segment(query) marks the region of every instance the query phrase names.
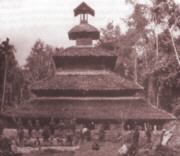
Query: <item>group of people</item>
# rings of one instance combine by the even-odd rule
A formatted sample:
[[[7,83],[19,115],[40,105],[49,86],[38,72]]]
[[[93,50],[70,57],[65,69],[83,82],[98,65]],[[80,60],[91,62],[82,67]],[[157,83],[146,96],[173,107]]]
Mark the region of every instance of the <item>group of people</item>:
[[[19,143],[20,147],[24,145],[24,141],[25,135],[24,129],[28,129],[28,138],[31,139],[32,137],[36,139],[36,145],[39,146],[42,141],[40,141],[40,138],[43,138],[43,145],[47,145],[53,142],[52,141],[56,140],[56,144],[61,145],[69,145],[67,146],[76,145],[82,143],[86,140],[88,141],[92,140],[91,133],[91,129],[95,128],[93,123],[89,125],[85,125],[79,129],[77,129],[75,120],[60,120],[59,123],[56,123],[53,118],[51,118],[48,124],[41,127],[40,121],[37,118],[34,123],[34,125],[31,119],[28,120],[26,126],[23,126],[23,124],[21,118],[19,118],[16,123],[17,125],[17,131]],[[131,145],[129,149],[129,153],[133,153],[137,149],[140,135],[139,128],[138,126],[135,126],[132,137]],[[152,128],[150,124],[148,124],[145,132],[147,139],[147,145],[151,145]],[[105,136],[105,128],[106,127],[102,126],[99,131],[98,138],[99,141],[103,141]],[[96,141],[92,146],[95,150],[98,146]]]
[[[24,146],[24,140],[28,138],[29,139],[33,138],[35,139],[35,143],[38,147],[42,142],[45,145],[55,144],[58,145],[64,145],[69,146],[76,145],[80,143],[83,143],[85,139],[86,140],[88,141],[91,140],[91,132],[89,128],[85,125],[79,129],[76,129],[75,119],[74,121],[73,119],[67,120],[60,120],[59,123],[56,123],[52,117],[50,120],[50,122],[42,127],[39,120],[37,118],[34,123],[34,125],[31,119],[28,120],[26,125],[24,126],[23,122],[22,121],[19,117],[16,123],[17,127],[17,134],[18,138],[19,146]],[[26,133],[29,135],[25,135],[25,130],[26,128],[28,132]],[[43,142],[41,141],[42,139],[40,138],[43,138]]]
[[[26,125],[25,127],[21,119],[21,118],[18,118],[18,121],[16,122],[17,130],[17,134],[19,142],[19,145],[22,146],[24,145],[25,132],[24,129],[26,128],[28,131],[28,138],[31,139],[33,130],[34,129],[36,133],[34,134],[36,134],[36,138],[39,138],[41,126],[40,125],[39,120],[35,120],[35,124],[33,127],[33,124],[31,120],[29,119],[27,123],[27,127]]]

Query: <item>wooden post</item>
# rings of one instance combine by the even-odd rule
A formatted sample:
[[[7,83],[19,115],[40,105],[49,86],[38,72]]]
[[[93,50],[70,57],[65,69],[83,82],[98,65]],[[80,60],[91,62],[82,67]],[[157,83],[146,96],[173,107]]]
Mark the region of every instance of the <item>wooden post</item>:
[[[85,20],[85,14],[83,14],[83,23]]]
[[[156,133],[157,129],[157,125],[154,125],[154,130]]]
[[[144,125],[144,129],[146,132],[147,128],[147,123],[145,121]]]

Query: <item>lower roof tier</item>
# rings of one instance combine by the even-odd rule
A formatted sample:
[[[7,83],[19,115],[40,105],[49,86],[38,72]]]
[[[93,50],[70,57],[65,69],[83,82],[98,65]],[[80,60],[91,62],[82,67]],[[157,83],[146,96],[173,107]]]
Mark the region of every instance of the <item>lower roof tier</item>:
[[[61,74],[61,71],[60,73],[56,73],[52,78],[44,79],[46,80],[39,81],[31,85],[31,90],[34,94],[42,96],[52,96],[49,94],[53,93],[55,97],[56,96],[60,96],[57,94],[62,94],[64,97],[67,93],[67,95],[72,96],[70,94],[78,93],[81,93],[76,96],[80,96],[80,94],[84,92],[85,94],[90,95],[87,93],[89,93],[97,97],[99,93],[103,95],[104,94],[105,95],[106,93],[111,94],[115,93],[115,95],[118,95],[118,92],[124,93],[124,95],[129,92],[131,94],[130,92],[134,93],[143,89],[142,87],[122,77],[117,74],[112,72],[102,73],[97,72],[97,74],[95,73],[88,73],[87,75],[87,72],[83,73],[79,72],[79,74],[72,74]],[[64,95],[61,93],[65,93]]]
[[[13,114],[14,116],[29,117],[40,117],[71,118],[80,119],[97,120],[118,120],[122,119],[133,120],[171,120],[176,118],[168,113],[158,109],[157,108],[147,104],[143,99],[139,98],[127,97],[122,98],[63,98],[38,98],[32,99],[25,104],[15,109],[10,110],[5,113],[8,114]]]

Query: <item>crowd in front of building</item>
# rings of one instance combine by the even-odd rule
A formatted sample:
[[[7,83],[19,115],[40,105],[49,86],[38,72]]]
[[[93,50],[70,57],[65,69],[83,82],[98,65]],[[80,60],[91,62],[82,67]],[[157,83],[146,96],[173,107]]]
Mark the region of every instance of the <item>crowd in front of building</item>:
[[[59,120],[59,122],[56,121],[52,118],[42,126],[42,124],[39,119],[34,119],[36,120],[29,119],[25,122],[22,121],[21,118],[18,118],[16,124],[17,136],[18,137],[14,138],[17,145],[21,147],[26,146],[39,146],[37,147],[44,146],[74,146],[79,145],[84,143],[84,141],[93,141],[92,149],[98,149],[99,147],[98,142],[100,141],[104,141],[105,139],[105,131],[109,128],[107,124],[102,124],[98,129],[93,122],[79,126],[74,119],[69,119]],[[137,125],[135,125],[131,130],[129,125],[126,126],[129,127],[126,132],[128,132],[128,131],[132,133],[132,152],[134,148],[138,146],[138,143],[141,127]],[[145,133],[147,138],[147,144],[151,144],[152,126],[147,124]],[[92,134],[93,131],[97,131],[96,135]],[[122,135],[123,134],[121,134],[120,139]],[[118,141],[118,136],[117,139]]]
[[[55,121],[52,117],[49,122],[43,125],[41,120],[35,119],[36,120],[29,119],[25,122],[22,121],[21,118],[18,118],[16,125],[17,136],[13,138],[3,138],[3,129],[0,130],[1,133],[0,146],[2,146],[2,149],[12,149],[12,144],[21,147],[29,146],[34,147],[39,147],[40,151],[42,146],[76,146],[84,144],[84,142],[91,141],[92,144],[91,149],[94,150],[99,150],[100,148],[101,142],[106,141],[105,137],[106,129],[108,128],[106,124],[101,124],[101,128],[97,128],[96,125],[92,122],[88,124],[85,124],[82,126],[80,128],[74,119],[69,119],[59,120],[59,122],[55,122]],[[121,143],[126,144],[125,137],[127,133],[131,134],[128,150],[126,145],[119,149],[122,154],[125,150],[129,155],[132,155],[138,150],[141,130],[142,127],[135,123],[135,126],[133,126],[133,129],[129,129],[125,131],[119,136],[115,139],[117,141],[121,140]],[[147,147],[152,145],[152,141],[153,127],[150,123],[146,124],[146,129],[144,133],[146,137],[146,143]],[[98,130],[98,135],[91,134],[92,132]],[[8,144],[7,148],[3,146]],[[129,124],[125,126],[130,127]],[[111,128],[109,131],[111,134]]]
[[[94,127],[93,123],[90,125],[85,124],[80,127],[77,128],[76,120],[72,119],[67,119],[61,120],[60,119],[58,123],[52,118],[51,117],[50,121],[42,126],[42,125],[38,119],[34,120],[28,119],[25,125],[19,117],[16,123],[17,135],[17,142],[18,146],[27,146],[32,145],[32,140],[34,141],[34,145],[37,146],[65,146],[75,146],[80,144],[84,142],[85,140],[88,141],[92,140],[91,133],[91,129],[95,128]],[[100,135],[100,138],[102,138],[102,135]]]

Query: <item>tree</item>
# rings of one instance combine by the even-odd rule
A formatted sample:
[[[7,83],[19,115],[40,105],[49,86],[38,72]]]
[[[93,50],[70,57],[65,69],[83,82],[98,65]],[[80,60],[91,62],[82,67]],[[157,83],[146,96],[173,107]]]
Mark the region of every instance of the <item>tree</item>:
[[[113,22],[109,22],[106,26],[105,28],[101,28],[102,35],[97,45],[98,46],[100,47],[111,51],[115,51],[118,55],[118,60],[115,68],[115,72],[119,73],[120,75],[125,77],[129,79],[133,79],[133,70],[132,61],[129,60],[131,60],[130,57],[132,57],[132,48],[128,45],[131,44],[131,43],[127,41],[131,39],[128,37],[130,36],[121,34],[120,29],[121,28],[117,25],[114,25]]]
[[[106,26],[105,28],[101,28],[102,35],[98,43],[96,44],[99,46],[106,49],[110,50],[114,50],[115,46],[115,45],[119,39],[121,34],[120,28],[118,25],[114,26],[113,23],[114,22],[109,22]]]
[[[166,31],[161,34],[160,34],[159,38],[161,39],[160,46],[161,60],[159,60],[156,67],[153,72],[154,77],[156,77],[157,91],[159,95],[159,103],[161,107],[169,111],[171,111],[173,108],[173,104],[172,99],[173,101],[172,89],[177,87],[176,86],[178,81],[178,79],[180,75],[179,70],[180,72],[180,67],[177,61],[176,62],[176,57],[173,50],[174,50],[173,47],[171,40],[170,34],[167,33],[169,32],[167,29]],[[177,50],[180,50],[180,37],[177,39],[175,39],[175,42],[177,46]]]
[[[139,79],[138,79],[141,84],[143,84],[146,90],[146,95],[148,95],[148,99],[155,99],[148,101],[152,103],[157,103],[157,105],[171,112],[172,107],[171,105],[172,101],[170,101],[172,96],[170,90],[175,87],[175,83],[178,79],[179,61],[178,50],[179,46],[178,38],[175,38],[174,34],[175,30],[179,30],[179,10],[178,6],[173,1],[161,0],[148,1],[153,3],[151,6],[146,6],[142,4],[137,3],[137,1],[130,0],[131,4],[133,4],[134,8],[134,13],[128,18],[127,23],[130,23],[130,29],[134,28],[135,37],[136,42],[135,47],[137,51],[142,51],[142,56],[141,54],[139,58],[141,63],[138,63]],[[138,29],[138,24],[134,23],[139,23],[140,32]],[[162,99],[166,99],[163,103]],[[144,9],[139,9],[143,7]],[[142,22],[142,27],[140,26]],[[173,84],[170,82],[174,82]]]
[[[9,66],[12,64],[14,64],[12,65],[16,64],[16,60],[15,62],[13,51],[14,53],[14,48],[13,46],[9,44],[9,38],[7,38],[5,42],[4,40],[0,46],[0,48],[1,58],[3,63],[1,64],[2,66],[1,65],[2,69],[1,67],[2,71],[4,68],[3,81],[3,86],[2,97],[1,112],[3,112],[4,108],[5,98],[6,90],[7,74],[7,69],[12,67]]]
[[[179,37],[175,37],[175,31],[179,29],[179,10],[178,6],[172,1],[161,0],[149,1],[153,5],[149,5],[149,6],[133,0],[128,0],[134,7],[134,11],[128,18],[124,20],[129,28],[125,35],[118,35],[118,39],[112,42],[106,42],[106,38],[110,38],[107,34],[103,33],[107,36],[102,38],[101,44],[103,48],[110,47],[109,49],[115,50],[119,55],[117,63],[119,63],[116,70],[117,72],[126,77],[124,73],[129,72],[128,78],[133,77],[133,72],[134,70],[134,78],[136,83],[136,76],[138,78],[137,82],[145,87],[145,94],[149,102],[170,111],[172,110],[171,89],[176,86],[176,83],[178,79],[179,71],[179,56],[178,52],[180,47],[179,43]],[[105,45],[104,47],[104,43],[110,43]],[[166,99],[165,102],[161,100]],[[128,70],[127,66],[130,67]]]
[[[180,9],[178,5],[172,0],[171,1],[167,0],[156,0],[156,4],[152,10],[153,17],[156,22],[156,24],[161,26],[161,29],[168,30],[171,38],[171,40],[175,54],[178,63],[180,66],[180,61],[179,56],[175,43],[173,35],[173,31],[174,31],[180,28]]]
[[[59,49],[58,48],[54,49],[49,45],[45,44],[41,40],[37,40],[32,48],[31,52],[26,61],[28,61],[27,62],[24,67],[27,72],[29,73],[29,78],[31,82],[41,80],[53,74],[54,65],[53,64],[52,58],[52,54],[56,52],[54,51],[59,51]]]
[[[0,70],[2,74],[0,76],[0,94],[2,98],[1,103],[1,113],[5,108],[6,106],[10,106],[16,103],[20,102],[20,91],[21,89],[24,85],[24,77],[22,74],[22,70],[19,66],[15,58],[14,53],[15,52],[16,52],[15,48],[13,45],[9,44],[9,40],[7,37],[7,40],[2,42],[2,43],[0,46]]]
[[[132,14],[128,18],[128,20],[126,20],[127,24],[129,27],[127,34],[128,36],[129,34],[129,42],[131,42],[131,44],[129,45],[133,50],[134,69],[134,79],[135,83],[138,83],[138,79],[140,79],[138,75],[138,58],[141,53],[146,53],[146,49],[145,44],[146,46],[149,41],[148,35],[150,32],[150,30],[148,28],[147,30],[148,20],[147,18],[148,10],[147,6],[146,6],[142,4],[135,4],[134,6],[134,10]],[[147,68],[147,64],[146,62],[146,66]]]

